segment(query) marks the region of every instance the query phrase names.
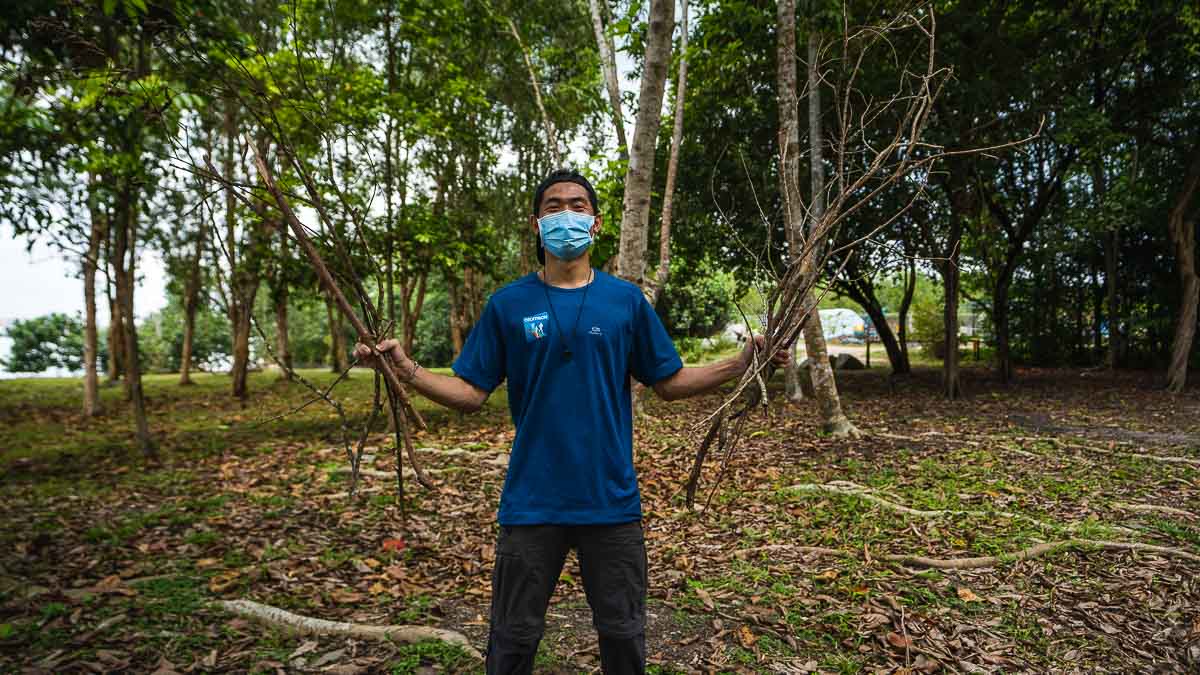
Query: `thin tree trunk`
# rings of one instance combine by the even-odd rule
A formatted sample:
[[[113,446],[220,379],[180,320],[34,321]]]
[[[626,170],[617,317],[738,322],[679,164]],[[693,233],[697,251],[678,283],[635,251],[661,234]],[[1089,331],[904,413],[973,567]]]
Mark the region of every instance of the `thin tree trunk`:
[[[952,400],[960,398],[962,394],[959,371],[958,332],[959,261],[960,257],[959,252],[962,236],[962,224],[958,216],[951,214],[953,221],[947,245],[948,259],[941,264],[944,290],[944,325],[943,340],[945,344],[945,351],[943,363],[943,392],[946,398]]]
[[[615,62],[613,43],[611,38],[604,29],[600,4],[600,0],[589,0],[589,7],[600,56],[601,66],[611,107],[614,126],[617,135],[618,155],[623,161],[628,159],[628,150],[623,117],[623,112]],[[686,8],[684,12],[686,21]]]
[[[645,288],[645,269],[648,244],[648,222],[654,171],[655,143],[661,121],[661,108],[671,53],[674,16],[674,0],[651,0],[637,116],[626,176],[620,241],[617,268],[618,275],[642,288]]]
[[[915,259],[909,258],[906,263],[905,282],[905,287],[898,313],[898,326],[897,330],[903,361],[907,369],[905,372],[911,372],[911,361],[908,346],[908,332],[907,325],[909,312],[915,292],[915,287],[917,281]]]
[[[288,324],[289,287],[287,278],[283,273],[283,268],[290,259],[290,251],[286,226],[280,225],[278,229],[280,237],[280,260],[279,265],[281,278],[276,279],[276,285],[272,293],[272,299],[274,306],[276,334],[276,357],[283,366],[279,377],[289,381],[293,379],[293,359],[290,349],[290,338]]]
[[[811,265],[811,274],[818,275],[821,269],[817,262],[822,254],[822,237],[819,229],[825,213],[825,181],[823,157],[824,145],[821,118],[820,78],[818,74],[819,36],[811,30],[808,37],[807,60],[811,187],[811,212],[808,221],[808,247],[803,264]],[[835,377],[828,356],[816,301],[810,289],[808,300],[812,312],[804,333],[814,391],[821,414],[823,429],[835,436],[859,436],[860,432],[843,413]],[[789,28],[794,31],[794,23]]]
[[[403,333],[404,349],[406,353],[411,354],[415,340],[416,327],[420,317],[426,295],[428,272],[420,272],[415,293],[415,299],[411,307],[407,306],[408,299],[406,295],[405,299],[406,309],[404,319]]]
[[[780,0],[777,5],[777,85],[779,113],[780,176],[790,260],[792,264],[803,264],[800,255],[804,245],[803,226],[805,216],[802,196],[799,187],[801,158],[797,88],[795,33],[795,0]],[[799,402],[804,398],[800,380],[801,376],[800,364],[796,358],[785,371],[785,391],[789,400]],[[806,293],[804,307],[808,308],[811,300]],[[793,357],[796,350],[793,344]]]
[[[158,454],[149,432],[140,367],[134,309],[134,288],[136,276],[137,200],[136,188],[132,187],[132,179],[126,178],[122,189],[118,197],[120,218],[116,225],[117,239],[115,247],[117,272],[116,276],[117,290],[123,316],[123,332],[125,364],[125,376],[133,408],[137,443],[145,458],[150,461],[158,462]]]
[[[671,228],[673,213],[678,160],[683,128],[684,106],[686,93],[688,28],[688,0],[681,0],[681,32],[679,58],[679,69],[675,95],[675,104],[673,128],[661,217],[659,263],[650,296],[652,305],[656,306],[669,277]]]
[[[122,319],[123,313],[114,287],[116,270],[111,243],[108,254],[108,263],[111,271],[107,275],[107,292],[109,307],[108,346],[108,363],[106,383],[111,385],[117,382],[124,369],[124,361],[123,357],[124,343],[122,328]],[[110,229],[107,237],[111,239],[113,234]]]
[[[1168,390],[1180,394],[1185,388],[1190,353],[1196,330],[1198,305],[1200,301],[1200,276],[1197,271],[1196,254],[1196,214],[1188,210],[1200,183],[1200,142],[1192,150],[1193,157],[1182,187],[1169,213],[1168,224],[1170,240],[1175,247],[1176,262],[1181,286],[1180,306],[1170,352],[1170,360],[1167,372]]]
[[[326,299],[325,303],[327,308],[328,328],[330,335],[330,351],[329,360],[331,372],[340,373],[346,370],[348,366],[348,360],[343,332],[342,316],[331,300]]]
[[[522,39],[515,22],[510,17],[506,17],[509,29],[522,52],[535,97],[535,102],[541,117],[549,151],[556,167],[562,166],[562,158],[554,127],[544,105],[540,86],[530,52]]]
[[[183,301],[184,307],[184,332],[181,359],[179,384],[184,385],[192,384],[190,373],[192,367],[194,343],[195,319],[198,307],[201,281],[201,265],[204,253],[207,229],[202,221],[196,234],[196,243],[193,258],[190,262],[188,278],[186,283]]]
[[[1010,343],[1009,294],[1011,279],[1011,275],[1003,275],[997,281],[993,294],[993,322],[996,340],[996,354],[998,375],[1002,384],[1011,384],[1014,379],[1014,371],[1011,354]]]
[[[100,252],[100,248],[105,236],[106,225],[104,215],[90,199],[91,208],[91,223],[88,248],[83,264],[85,305],[84,378],[84,390],[83,413],[84,417],[94,417],[100,413],[99,396],[99,385],[97,369],[98,349],[98,339],[96,314],[95,280]],[[96,184],[93,176],[90,184]]]

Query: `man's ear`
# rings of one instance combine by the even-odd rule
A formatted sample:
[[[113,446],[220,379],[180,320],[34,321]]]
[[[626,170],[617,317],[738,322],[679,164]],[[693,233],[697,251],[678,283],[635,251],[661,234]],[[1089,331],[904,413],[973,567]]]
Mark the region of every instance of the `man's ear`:
[[[529,217],[529,223],[535,234],[540,236],[540,229],[536,215],[531,214]]]
[[[594,220],[591,233],[593,239],[597,238],[599,234],[602,230],[602,217],[600,214],[596,214]]]

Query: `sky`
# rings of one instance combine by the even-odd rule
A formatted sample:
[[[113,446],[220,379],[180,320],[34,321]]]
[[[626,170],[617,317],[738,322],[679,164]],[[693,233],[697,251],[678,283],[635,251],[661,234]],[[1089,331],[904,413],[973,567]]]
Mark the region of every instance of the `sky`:
[[[83,314],[84,306],[82,277],[78,276],[79,264],[77,260],[68,260],[64,254],[42,243],[35,244],[32,250],[27,250],[28,240],[14,235],[13,227],[3,223],[0,227],[0,295],[0,322],[6,323],[16,319],[28,319],[55,312],[71,314]],[[135,311],[140,318],[166,306],[166,279],[164,266],[157,254],[149,253],[139,259],[139,272],[140,282],[135,292]],[[97,277],[97,296],[99,324],[106,325],[108,313],[107,301],[101,301],[104,293],[104,281],[102,276]]]

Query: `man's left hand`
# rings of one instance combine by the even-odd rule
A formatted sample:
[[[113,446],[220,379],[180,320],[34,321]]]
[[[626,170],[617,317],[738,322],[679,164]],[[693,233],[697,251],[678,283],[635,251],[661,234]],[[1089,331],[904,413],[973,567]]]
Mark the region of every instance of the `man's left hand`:
[[[764,349],[765,341],[765,336],[756,335],[752,344],[748,342],[741,355],[743,363],[745,368],[749,368],[752,362],[753,353],[756,348],[760,353]],[[775,352],[772,358],[773,365],[777,368],[784,368],[791,364],[791,356],[789,351],[784,348]]]

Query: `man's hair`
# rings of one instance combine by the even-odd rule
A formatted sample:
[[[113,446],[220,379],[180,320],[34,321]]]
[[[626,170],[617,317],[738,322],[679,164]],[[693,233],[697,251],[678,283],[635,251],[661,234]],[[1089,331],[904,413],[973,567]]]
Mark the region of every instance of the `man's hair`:
[[[586,190],[594,214],[599,215],[598,199],[594,189],[586,177],[573,169],[561,168],[553,171],[544,178],[538,186],[534,194],[532,205],[532,214],[537,218],[545,191],[551,186],[557,183],[568,182],[579,184]],[[545,252],[540,237],[537,237],[537,256],[539,263],[545,264]]]

